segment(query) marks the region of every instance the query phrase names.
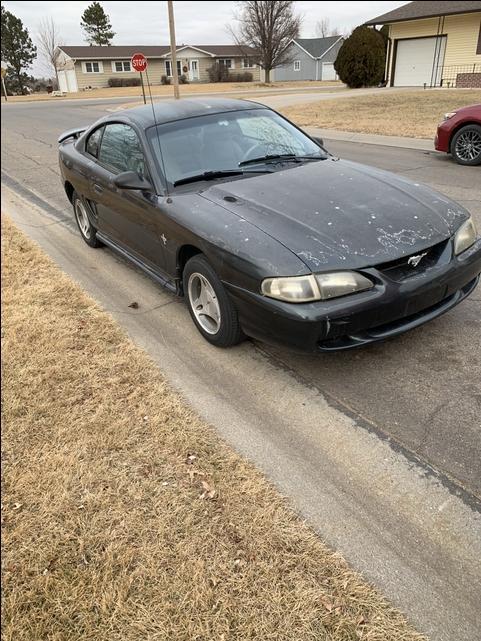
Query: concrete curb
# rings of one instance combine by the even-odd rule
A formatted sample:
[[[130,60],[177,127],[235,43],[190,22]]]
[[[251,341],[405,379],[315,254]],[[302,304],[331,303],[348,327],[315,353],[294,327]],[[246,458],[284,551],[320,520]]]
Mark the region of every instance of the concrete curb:
[[[374,134],[367,134],[345,131],[312,127],[303,127],[310,135],[319,136],[328,140],[336,140],[361,143],[372,144],[421,150],[426,151],[434,151],[434,143],[432,139],[413,138],[397,136],[390,136]]]

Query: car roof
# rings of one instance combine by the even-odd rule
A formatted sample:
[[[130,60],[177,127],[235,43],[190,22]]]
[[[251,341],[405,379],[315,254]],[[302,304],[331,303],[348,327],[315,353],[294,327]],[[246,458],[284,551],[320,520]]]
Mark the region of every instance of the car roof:
[[[177,100],[162,100],[137,107],[109,116],[106,120],[118,120],[119,116],[132,122],[145,129],[156,124],[161,124],[198,116],[242,110],[257,109],[268,109],[265,106],[251,101],[220,98],[190,98]]]

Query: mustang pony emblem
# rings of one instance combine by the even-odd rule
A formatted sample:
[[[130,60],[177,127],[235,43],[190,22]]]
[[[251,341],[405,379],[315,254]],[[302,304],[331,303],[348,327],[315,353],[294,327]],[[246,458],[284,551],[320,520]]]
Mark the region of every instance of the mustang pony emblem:
[[[418,255],[411,256],[407,261],[409,266],[415,267],[419,264],[423,257],[427,255],[428,251]]]

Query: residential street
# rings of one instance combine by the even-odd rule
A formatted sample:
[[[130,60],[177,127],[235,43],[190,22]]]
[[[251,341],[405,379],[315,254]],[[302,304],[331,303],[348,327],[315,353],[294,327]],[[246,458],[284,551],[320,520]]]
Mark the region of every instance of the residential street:
[[[144,347],[195,408],[215,426],[228,441],[257,464],[290,497],[296,508],[317,528],[323,538],[385,592],[432,641],[473,641],[481,623],[476,595],[481,589],[481,425],[481,288],[457,308],[433,322],[392,341],[345,353],[298,355],[279,348],[249,342],[227,352],[214,349],[199,337],[182,303],[107,249],[94,252],[83,244],[75,228],[71,208],[60,184],[56,140],[61,131],[91,122],[119,106],[119,100],[85,101],[54,103],[30,103],[2,105],[2,184],[8,187],[2,209],[115,316],[137,343]],[[478,168],[461,167],[445,156],[419,150],[326,140],[328,150],[339,156],[390,170],[435,188],[462,203],[472,214],[481,230],[481,185]],[[293,94],[256,99],[277,108],[293,103]],[[138,311],[127,308],[134,299],[139,305]],[[297,102],[320,99],[313,94]]]

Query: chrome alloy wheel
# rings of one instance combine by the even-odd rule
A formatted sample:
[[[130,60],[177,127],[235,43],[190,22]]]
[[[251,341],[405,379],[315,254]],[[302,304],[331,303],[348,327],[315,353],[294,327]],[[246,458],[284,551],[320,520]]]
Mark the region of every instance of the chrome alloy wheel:
[[[216,334],[219,330],[221,322],[221,315],[219,303],[215,292],[212,286],[205,276],[197,272],[195,272],[190,275],[188,282],[188,293],[189,301],[196,319],[203,330],[212,335]]]
[[[87,239],[89,239],[91,234],[91,227],[90,223],[85,206],[78,197],[75,203],[75,213],[80,230],[83,236]]]
[[[456,142],[455,149],[456,155],[462,160],[466,162],[470,162],[481,156],[481,135],[476,131],[469,130],[471,131],[466,131],[460,134]]]

